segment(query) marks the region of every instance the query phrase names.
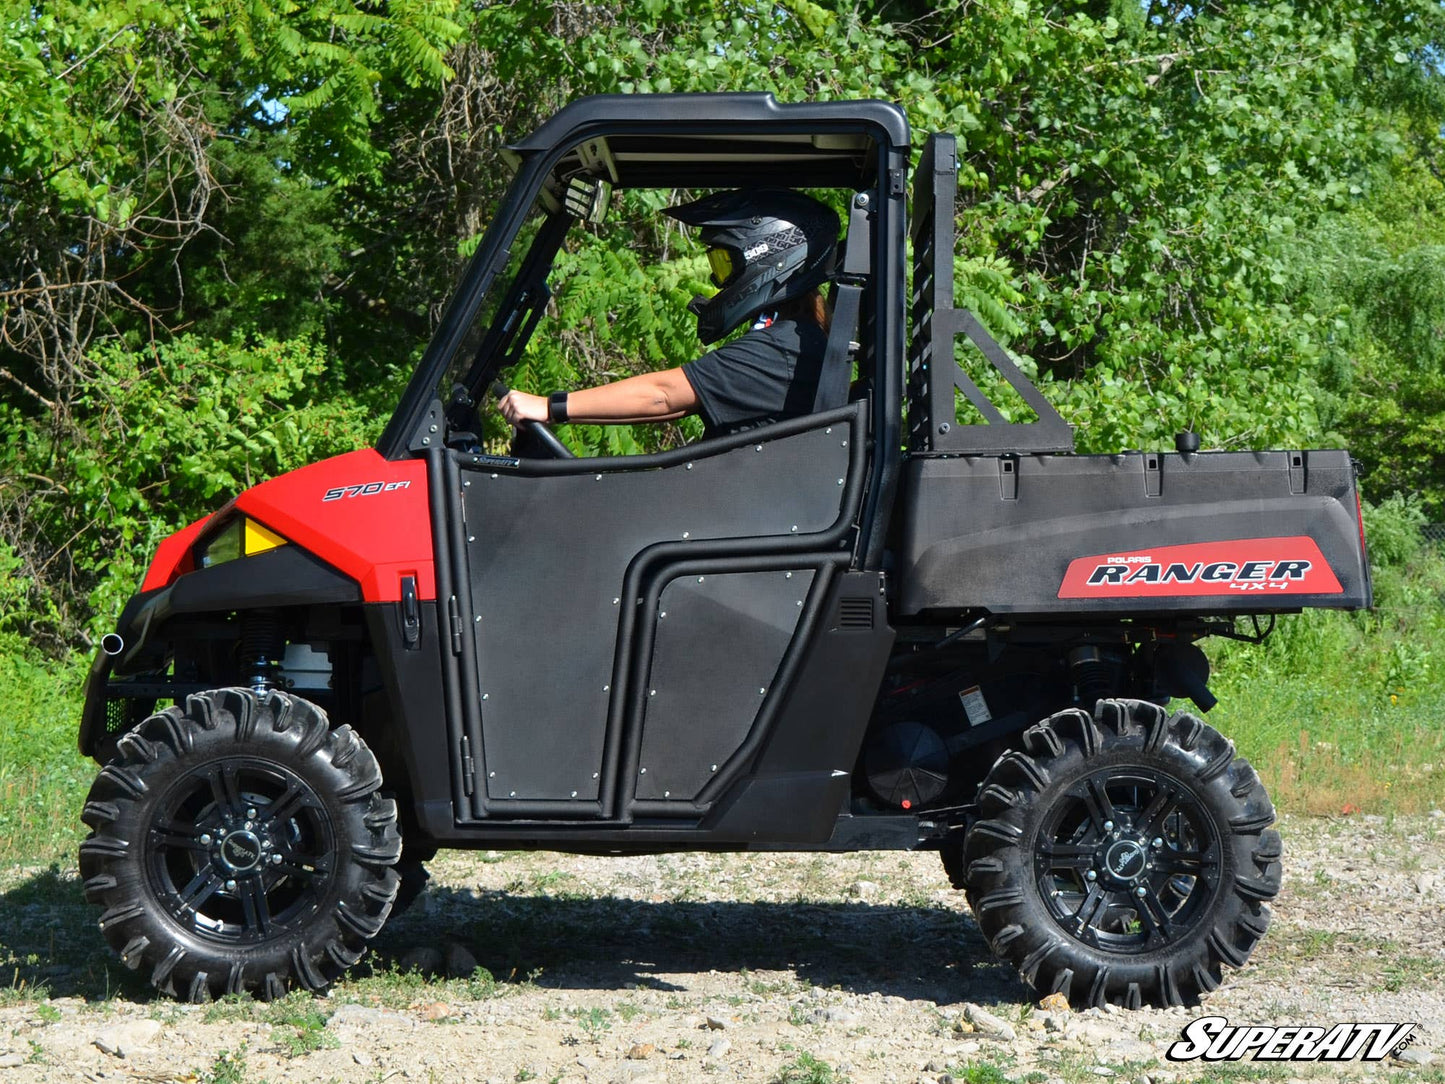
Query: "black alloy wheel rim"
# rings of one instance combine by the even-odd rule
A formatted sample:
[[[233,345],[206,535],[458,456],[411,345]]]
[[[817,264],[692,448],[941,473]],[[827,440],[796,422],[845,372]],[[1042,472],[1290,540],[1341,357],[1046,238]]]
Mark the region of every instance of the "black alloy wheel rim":
[[[335,831],[325,804],[303,779],[278,764],[243,758],[223,758],[192,770],[174,784],[158,805],[147,833],[145,866],[150,888],[170,918],[189,932],[228,944],[252,944],[282,936],[306,922],[323,904],[330,891],[334,875]]]
[[[1219,889],[1222,845],[1216,824],[1190,789],[1167,773],[1137,766],[1102,768],[1080,778],[1056,800],[1034,839],[1034,864],[1037,889],[1052,918],[1068,935],[1093,948],[1111,952],[1144,953],[1178,942],[1199,924]]]

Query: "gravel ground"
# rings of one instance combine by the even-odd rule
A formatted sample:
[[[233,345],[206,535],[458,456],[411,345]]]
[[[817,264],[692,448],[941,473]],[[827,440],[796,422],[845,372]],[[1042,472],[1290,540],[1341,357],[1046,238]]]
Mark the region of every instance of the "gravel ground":
[[[1074,1013],[1041,1007],[1022,984],[992,960],[961,897],[947,886],[935,854],[785,855],[683,855],[605,859],[519,853],[445,854],[432,863],[432,885],[411,912],[387,926],[367,967],[320,1000],[297,994],[270,1006],[248,1000],[190,1007],[153,996],[108,955],[71,870],[0,870],[0,1082],[175,1081],[216,1084],[268,1081],[562,1081],[631,1084],[702,1081],[873,1082],[880,1084],[1021,1082],[1353,1079],[1445,1082],[1445,814],[1426,817],[1283,821],[1286,880],[1271,930],[1249,964],[1196,1010]],[[1170,1063],[1163,1054],[1187,1022],[1205,1014],[1249,1024],[1417,1023],[1405,1060],[1339,1065]],[[410,966],[472,977],[423,980]]]

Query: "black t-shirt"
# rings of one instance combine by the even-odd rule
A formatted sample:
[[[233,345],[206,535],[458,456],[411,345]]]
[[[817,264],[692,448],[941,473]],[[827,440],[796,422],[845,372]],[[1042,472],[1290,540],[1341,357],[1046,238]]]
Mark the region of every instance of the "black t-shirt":
[[[828,337],[814,321],[762,316],[748,333],[686,365],[681,368],[697,396],[707,438],[722,435],[813,412]]]

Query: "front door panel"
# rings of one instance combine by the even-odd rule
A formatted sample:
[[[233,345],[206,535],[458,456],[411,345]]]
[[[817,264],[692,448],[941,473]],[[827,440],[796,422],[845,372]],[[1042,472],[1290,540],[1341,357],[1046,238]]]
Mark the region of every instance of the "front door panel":
[[[460,463],[467,564],[458,576],[471,591],[462,616],[474,627],[482,738],[474,813],[508,816],[510,803],[528,815],[611,816],[617,810],[604,808],[621,771],[621,742],[642,740],[637,727],[622,733],[626,705],[614,702],[630,671],[644,674],[656,630],[638,625],[643,610],[669,610],[654,596],[672,598],[682,632],[662,636],[663,666],[685,675],[682,641],[714,640],[716,655],[695,662],[718,671],[719,691],[757,680],[763,689],[786,649],[797,619],[773,612],[782,598],[796,612],[801,592],[761,591],[749,572],[685,594],[668,570],[687,560],[706,560],[723,548],[728,558],[804,551],[809,537],[828,538],[836,555],[838,526],[855,515],[862,464],[861,403],[845,412],[819,416],[816,427],[771,438],[714,441],[670,456],[581,461],[540,477]],[[697,727],[715,726],[707,696],[679,688],[657,693],[697,717]],[[752,721],[727,692],[717,714],[734,748]],[[653,723],[653,735],[682,729],[671,717]],[[808,576],[811,560],[798,561],[798,575]],[[685,790],[695,779],[688,774],[676,776]],[[787,584],[781,570],[764,575]]]

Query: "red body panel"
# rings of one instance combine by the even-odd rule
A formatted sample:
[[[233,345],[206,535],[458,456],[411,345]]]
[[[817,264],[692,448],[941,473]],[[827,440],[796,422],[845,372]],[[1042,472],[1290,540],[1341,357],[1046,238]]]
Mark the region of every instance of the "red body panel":
[[[235,499],[235,507],[358,582],[365,602],[400,602],[402,577],[415,576],[418,598],[435,599],[433,549],[425,465],[421,460],[388,461],[370,448],[318,462],[250,488]]]
[[[192,547],[203,529],[212,517],[207,516],[176,532],[160,543],[149,567],[141,587],[143,592],[168,586],[179,576],[194,569]]]
[[[1058,598],[1172,597],[1222,595],[1255,592],[1273,595],[1317,595],[1342,593],[1342,587],[1315,542],[1307,536],[1295,536],[1180,545],[1078,558],[1071,562],[1059,590]]]
[[[141,590],[162,588],[193,568],[191,550],[206,524],[235,508],[358,582],[365,602],[400,602],[402,576],[415,576],[418,599],[435,599],[435,579],[425,463],[420,460],[387,461],[371,448],[321,461],[250,488],[214,515],[191,525],[160,543]]]

